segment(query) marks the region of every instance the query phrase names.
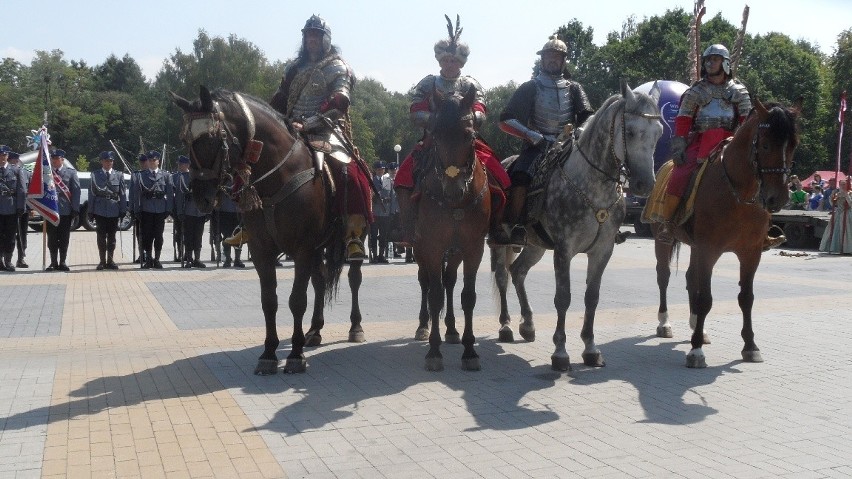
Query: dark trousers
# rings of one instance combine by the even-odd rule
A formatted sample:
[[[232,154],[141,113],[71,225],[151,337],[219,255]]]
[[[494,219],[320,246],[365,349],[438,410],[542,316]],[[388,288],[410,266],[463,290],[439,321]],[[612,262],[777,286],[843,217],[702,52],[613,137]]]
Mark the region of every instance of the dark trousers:
[[[106,217],[98,215],[95,215],[96,221],[96,227],[97,243],[98,249],[101,254],[111,253],[115,250],[116,244],[116,235],[118,228],[118,217]]]
[[[68,248],[70,241],[71,226],[72,220],[72,215],[61,215],[59,224],[55,227],[52,223],[48,222],[46,226],[47,234],[47,244],[51,259],[51,264],[61,264],[65,263]]]
[[[29,214],[25,213],[20,215],[18,225],[16,238],[17,238],[16,244],[17,248],[17,255],[19,259],[23,259],[26,255],[28,226]]]
[[[205,216],[198,217],[185,215],[182,221],[183,230],[184,260],[199,260],[202,244]]]
[[[370,252],[375,256],[387,256],[388,241],[390,230],[390,216],[375,216],[374,221],[371,226],[368,242]]]
[[[6,259],[11,258],[15,248],[15,243],[18,215],[16,214],[5,214],[0,216],[0,254]]]
[[[180,252],[184,251],[184,230],[185,226],[184,221],[185,215],[172,214],[173,224],[173,243],[175,250],[175,258],[180,260]]]
[[[159,259],[163,244],[163,235],[166,217],[169,213],[159,213],[142,212],[139,213],[141,244],[140,246],[149,258],[153,252],[154,259]]]
[[[216,241],[220,242],[225,238],[231,236],[240,223],[239,213],[235,212],[220,212],[218,214],[218,227],[215,236]],[[231,246],[224,244],[224,256],[226,259],[231,258]]]

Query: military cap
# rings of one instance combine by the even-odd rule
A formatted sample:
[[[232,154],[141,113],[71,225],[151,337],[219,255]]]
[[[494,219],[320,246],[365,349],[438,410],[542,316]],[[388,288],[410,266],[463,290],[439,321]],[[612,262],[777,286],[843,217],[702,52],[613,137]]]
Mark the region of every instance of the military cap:
[[[186,164],[190,163],[190,159],[186,156],[184,155],[180,155],[178,158],[178,163]]]
[[[376,161],[373,166],[375,167],[373,168],[385,168],[387,167],[384,161]]]
[[[102,160],[114,160],[114,155],[112,151],[102,151],[99,155],[99,159]]]
[[[155,150],[152,150],[148,152],[147,155],[149,159],[160,159],[161,157],[161,153]]]
[[[18,153],[11,151],[9,153],[8,151],[9,160],[16,160],[20,158],[20,156]]]
[[[387,164],[387,169],[394,170],[398,169],[398,164],[395,162],[391,162]]]
[[[66,153],[64,150],[60,149],[56,149],[51,152],[51,157],[63,157],[63,159],[66,155]]]
[[[148,157],[146,154],[142,153],[140,155],[139,153],[138,160],[140,162],[147,162],[149,158]]]
[[[6,153],[10,153],[12,151],[10,147],[6,145],[0,145],[0,154]]]

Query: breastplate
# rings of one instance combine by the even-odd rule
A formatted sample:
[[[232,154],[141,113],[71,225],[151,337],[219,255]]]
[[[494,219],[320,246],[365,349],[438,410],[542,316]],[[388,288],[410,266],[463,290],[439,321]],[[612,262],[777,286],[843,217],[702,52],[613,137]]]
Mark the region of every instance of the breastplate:
[[[573,114],[573,108],[568,81],[561,78],[555,81],[551,76],[541,73],[536,78],[536,94],[534,110],[532,120],[532,128],[546,135],[556,135],[561,132],[564,125],[571,121]]]
[[[321,105],[327,96],[327,85],[322,71],[313,65],[303,67],[296,75],[293,81],[293,85],[298,85],[305,82],[300,94],[292,108],[290,118],[310,117],[316,114],[319,110]]]

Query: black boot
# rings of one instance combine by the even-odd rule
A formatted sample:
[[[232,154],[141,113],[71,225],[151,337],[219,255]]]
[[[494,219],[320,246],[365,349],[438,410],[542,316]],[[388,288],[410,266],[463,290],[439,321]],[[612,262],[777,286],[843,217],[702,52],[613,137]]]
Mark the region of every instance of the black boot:
[[[106,266],[105,264],[106,269],[115,270],[119,269],[113,258],[114,256],[114,249],[111,249],[107,251],[107,257]]]
[[[509,202],[507,206],[506,219],[506,225],[510,228],[511,232],[509,240],[512,246],[521,247],[526,244],[526,231],[523,222],[523,215],[527,190],[527,186],[512,186],[509,191]]]
[[[5,256],[5,262],[4,260],[5,265],[4,269],[9,272],[13,272],[15,271],[15,267],[12,263],[12,255],[11,253]]]
[[[200,261],[200,249],[199,251],[195,251],[194,256],[194,261],[192,261],[192,267],[201,268],[206,268],[206,264]]]
[[[227,268],[231,267],[232,263],[231,256],[231,247],[226,245],[225,244],[223,253],[225,259],[223,263],[222,262],[222,267]]]
[[[24,259],[23,255],[19,255],[17,260],[16,265],[19,268],[29,268],[28,264],[24,261]]]
[[[161,251],[157,250],[159,251],[155,251],[155,256],[152,262],[152,267],[155,269],[163,269],[163,267],[160,261],[160,259]]]
[[[106,261],[105,257],[106,257],[105,251],[101,250],[99,250],[99,262],[97,266],[96,265],[96,270],[100,271],[105,269],[106,265]]]
[[[235,248],[235,253],[233,265],[236,268],[245,268],[245,264],[241,261],[240,256],[241,258],[241,248]]]

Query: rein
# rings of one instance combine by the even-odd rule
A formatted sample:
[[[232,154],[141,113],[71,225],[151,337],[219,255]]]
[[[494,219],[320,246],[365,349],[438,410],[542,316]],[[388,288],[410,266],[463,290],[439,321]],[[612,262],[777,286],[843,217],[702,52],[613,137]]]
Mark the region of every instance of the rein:
[[[763,200],[763,191],[762,187],[764,174],[780,174],[784,175],[784,181],[791,172],[792,164],[788,167],[787,164],[786,152],[788,140],[785,140],[782,146],[782,167],[775,167],[771,168],[761,167],[758,152],[757,144],[760,131],[770,128],[769,123],[760,123],[752,138],[749,154],[749,161],[752,167],[753,176],[757,184],[757,190],[751,198],[743,199],[735,186],[724,161],[724,154],[727,149],[726,145],[718,157],[723,169],[723,174],[733,196],[738,204],[745,204],[749,205],[756,204],[759,196]]]

